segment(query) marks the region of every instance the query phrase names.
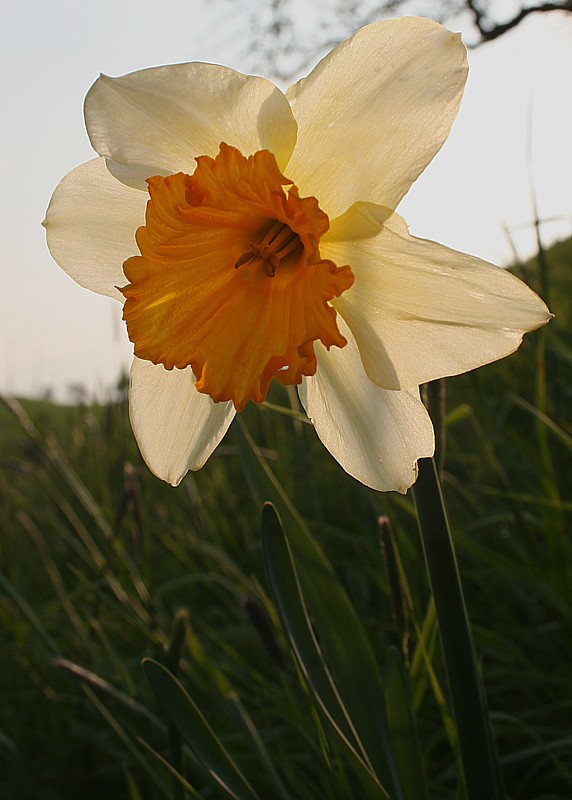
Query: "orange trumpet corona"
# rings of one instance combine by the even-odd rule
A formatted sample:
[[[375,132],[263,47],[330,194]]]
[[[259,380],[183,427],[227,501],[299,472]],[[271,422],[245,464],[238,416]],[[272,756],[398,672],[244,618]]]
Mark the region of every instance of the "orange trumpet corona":
[[[315,340],[327,347],[346,345],[336,323],[336,312],[329,302],[353,285],[352,269],[320,258],[319,243],[330,224],[314,197],[300,198],[296,187],[280,173],[273,153],[262,149],[246,159],[237,149],[222,143],[217,157],[199,156],[194,175],[179,174],[148,179],[150,199],[147,205],[145,225],[137,231],[136,239],[140,254],[123,263],[128,285],[121,289],[125,297],[124,316],[136,356],[169,369],[192,367],[198,391],[208,394],[215,402],[231,400],[239,411],[251,400],[259,404],[265,399],[272,377],[284,384],[296,384],[316,371]]]

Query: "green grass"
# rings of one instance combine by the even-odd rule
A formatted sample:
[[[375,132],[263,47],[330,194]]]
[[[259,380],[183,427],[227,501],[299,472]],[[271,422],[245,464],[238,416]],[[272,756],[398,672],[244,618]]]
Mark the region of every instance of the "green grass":
[[[358,773],[335,744],[298,674],[269,595],[261,548],[260,508],[243,473],[235,424],[205,468],[173,490],[153,477],[143,464],[132,437],[124,399],[108,405],[63,407],[40,401],[23,401],[19,409],[0,405],[0,653],[0,799],[97,800],[101,798],[225,798],[165,719],[140,668],[146,656],[171,666],[263,798],[362,798]],[[556,316],[545,331],[528,336],[517,355],[447,382],[446,448],[442,480],[470,615],[473,624],[508,795],[516,800],[566,800],[572,796],[572,558],[570,536],[572,529],[572,245],[569,240],[549,250],[549,303]],[[292,415],[250,407],[242,417],[280,483],[324,549],[365,626],[379,664],[384,668],[392,645],[403,654],[432,799],[459,797],[448,707],[439,696],[444,678],[411,498],[372,492],[349,478],[320,445],[311,427]],[[182,770],[194,790],[185,790],[148,747]],[[294,396],[275,387],[270,402],[297,410]],[[393,533],[382,554],[378,517],[390,517]],[[537,276],[532,262],[526,279],[534,285]],[[393,568],[386,547],[399,559]],[[257,750],[251,731],[261,735]]]

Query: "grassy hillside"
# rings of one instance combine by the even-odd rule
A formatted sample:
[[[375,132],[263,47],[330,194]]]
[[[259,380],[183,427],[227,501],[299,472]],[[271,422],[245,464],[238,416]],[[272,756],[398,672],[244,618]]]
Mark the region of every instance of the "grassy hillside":
[[[323,734],[321,721],[299,679],[269,596],[260,550],[260,506],[242,472],[235,423],[208,464],[174,490],[153,477],[143,463],[132,438],[124,399],[107,405],[62,407],[38,400],[0,404],[0,641],[0,797],[15,800],[94,800],[102,798],[225,797],[168,728],[139,669],[142,657],[153,656],[170,663],[248,775],[254,775],[261,798],[276,797],[269,776],[255,764],[249,731],[258,730],[286,797],[345,798],[356,796],[351,771]],[[566,800],[572,796],[572,674],[572,558],[570,538],[572,530],[572,240],[555,245],[547,254],[547,300],[556,317],[545,330],[528,336],[517,355],[447,382],[442,478],[509,796],[521,800]],[[275,387],[269,401],[291,413],[250,406],[242,417],[278,480],[324,548],[366,626],[381,665],[391,644],[399,648],[407,671],[432,798],[456,798],[456,765],[447,734],[447,711],[436,691],[444,678],[411,498],[372,492],[349,478],[321,446],[311,426],[300,418],[295,395]],[[377,519],[389,516],[403,573],[399,592],[388,580]],[[141,740],[182,769],[194,788],[183,790]],[[538,289],[538,268],[533,261],[525,267],[528,282]],[[421,658],[421,640],[430,661]]]

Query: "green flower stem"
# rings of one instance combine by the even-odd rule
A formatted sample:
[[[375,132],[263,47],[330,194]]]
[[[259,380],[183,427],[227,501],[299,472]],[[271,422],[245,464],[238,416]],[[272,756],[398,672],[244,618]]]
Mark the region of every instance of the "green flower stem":
[[[468,800],[500,800],[505,797],[491,732],[485,694],[465,605],[456,558],[436,469],[432,459],[420,459],[418,478],[413,491],[421,539],[435,605],[452,707],[456,723],[459,748]]]

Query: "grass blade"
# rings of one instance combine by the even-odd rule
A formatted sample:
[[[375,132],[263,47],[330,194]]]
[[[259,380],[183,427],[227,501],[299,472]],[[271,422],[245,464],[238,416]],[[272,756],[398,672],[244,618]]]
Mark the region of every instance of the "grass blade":
[[[401,797],[385,715],[385,705],[381,677],[361,624],[346,595],[308,531],[292,523],[286,532],[273,506],[268,504],[263,507],[262,521],[263,545],[266,566],[281,617],[305,675],[321,706],[344,742],[361,763],[379,782],[378,796],[388,796],[382,785],[388,786],[392,797]]]
[[[228,752],[195,703],[177,679],[161,664],[150,659],[145,659],[142,664],[144,672],[161,706],[186,742],[217,783],[235,800],[260,800],[257,794]]]
[[[428,792],[409,690],[408,683],[401,656],[397,649],[392,647],[388,653],[385,675],[385,692],[388,720],[398,768],[403,788],[404,797],[408,800],[429,800]]]

